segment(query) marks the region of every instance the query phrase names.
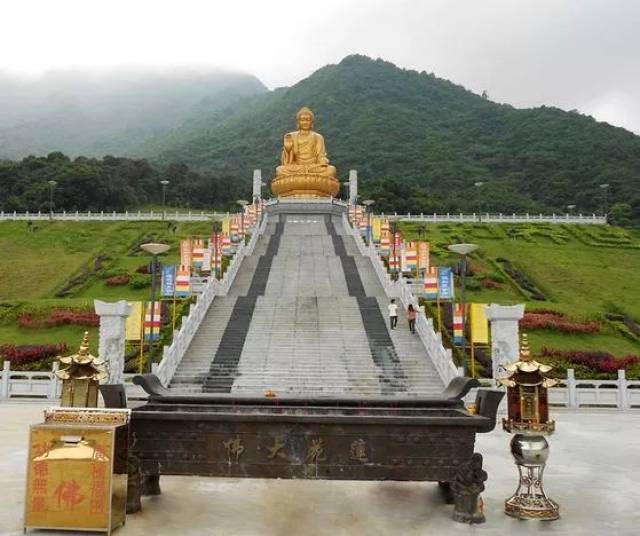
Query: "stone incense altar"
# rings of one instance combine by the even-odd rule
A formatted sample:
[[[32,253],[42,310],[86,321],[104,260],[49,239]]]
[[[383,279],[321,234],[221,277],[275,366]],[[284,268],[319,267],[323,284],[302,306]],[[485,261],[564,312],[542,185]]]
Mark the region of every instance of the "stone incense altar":
[[[159,479],[161,474],[237,477],[366,480],[429,481],[439,482],[446,499],[454,504],[453,520],[469,523],[481,523],[485,519],[477,504],[487,476],[482,469],[482,456],[474,451],[475,434],[491,431],[495,425],[497,407],[503,392],[479,389],[477,400],[478,415],[466,411],[462,399],[471,388],[478,385],[477,379],[455,378],[439,397],[432,399],[392,398],[365,399],[241,398],[230,395],[174,395],[162,386],[155,375],[135,376],[134,382],[143,387],[150,396],[148,403],[132,411],[132,449],[142,474],[142,486],[134,485],[128,489],[142,489],[142,494],[160,494]],[[137,470],[129,478],[137,478]]]

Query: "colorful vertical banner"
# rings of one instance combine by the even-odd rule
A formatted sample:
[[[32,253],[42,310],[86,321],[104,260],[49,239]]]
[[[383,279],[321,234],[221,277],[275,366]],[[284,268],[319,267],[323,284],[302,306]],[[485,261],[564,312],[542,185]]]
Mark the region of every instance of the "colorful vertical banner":
[[[403,260],[403,272],[417,272],[417,260],[418,255],[416,242],[412,241],[404,243]]]
[[[431,267],[425,272],[424,286],[425,298],[428,300],[436,300],[438,297],[438,267]]]
[[[429,269],[430,265],[430,243],[421,241],[417,243],[418,245],[417,270],[419,275],[427,273]]]
[[[449,267],[440,267],[438,271],[438,279],[439,299],[444,300],[453,300],[455,296],[454,285],[454,275],[452,269]]]
[[[485,308],[486,304],[482,303],[472,303],[469,310],[470,324],[470,337],[472,343],[476,344],[489,345],[489,323],[486,314]]]
[[[200,239],[194,239],[192,243],[192,265],[195,270],[201,270],[202,268],[205,247],[204,240]]]
[[[228,255],[232,255],[233,251],[231,236],[223,234],[219,239],[219,246],[221,250],[221,254]]]
[[[372,220],[372,238],[374,243],[380,243],[381,238],[382,220],[380,217],[373,217]]]
[[[203,257],[202,268],[201,267],[202,272],[211,272],[212,266],[212,244],[210,239],[209,242],[208,247],[205,248]]]
[[[156,341],[160,339],[161,316],[161,302],[154,302],[153,307],[153,315],[152,313],[151,302],[145,302],[144,329],[144,341]]]
[[[139,300],[134,302],[128,302],[131,307],[131,314],[127,318],[125,328],[125,339],[128,341],[139,341],[141,336],[142,328],[142,309],[143,303]]]
[[[180,241],[180,265],[185,266],[191,267],[191,239],[184,239]]]
[[[176,279],[176,287],[175,296],[183,298],[189,297],[191,291],[190,280],[191,271],[189,266],[180,265],[177,270]]]
[[[383,256],[388,256],[391,251],[391,237],[389,221],[388,219],[384,219],[381,223],[380,238],[380,254]]]
[[[462,344],[463,340],[464,332],[463,315],[462,304],[452,304],[453,310],[453,344]]]
[[[231,220],[229,216],[226,217],[222,219],[222,233],[228,235],[232,234],[231,233]]]
[[[162,265],[161,292],[162,297],[171,297],[175,294],[176,288],[176,265]]]

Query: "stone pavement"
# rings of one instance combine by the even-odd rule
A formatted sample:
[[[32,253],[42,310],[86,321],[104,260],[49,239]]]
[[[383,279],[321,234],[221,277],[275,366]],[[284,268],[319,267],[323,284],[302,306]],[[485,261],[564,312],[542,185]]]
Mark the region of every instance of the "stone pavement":
[[[551,439],[551,457],[545,478],[547,493],[560,503],[562,519],[553,523],[520,522],[503,515],[503,500],[515,490],[516,472],[508,452],[509,435],[499,430],[478,436],[477,450],[484,455],[489,478],[483,497],[487,523],[475,527],[451,522],[452,506],[443,505],[436,485],[431,483],[305,481],[178,477],[161,477],[162,496],[143,499],[143,512],[127,517],[127,525],[114,533],[123,536],[149,536],[258,535],[262,536],[411,535],[477,535],[542,534],[570,536],[635,535],[640,534],[640,458],[637,451],[640,438],[640,412],[597,411],[555,411],[558,431]],[[44,404],[31,402],[2,402],[0,406],[1,453],[0,462],[0,536],[22,535],[22,529],[28,424],[41,422]],[[47,536],[77,534],[73,532],[33,531]]]

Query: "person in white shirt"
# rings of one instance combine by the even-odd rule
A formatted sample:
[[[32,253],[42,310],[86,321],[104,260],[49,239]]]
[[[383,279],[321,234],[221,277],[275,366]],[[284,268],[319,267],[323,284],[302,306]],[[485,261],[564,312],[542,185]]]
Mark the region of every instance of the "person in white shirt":
[[[388,306],[389,315],[390,321],[390,330],[394,330],[397,325],[398,317],[398,312],[397,314],[398,307],[395,303],[395,299],[391,299],[391,303]]]

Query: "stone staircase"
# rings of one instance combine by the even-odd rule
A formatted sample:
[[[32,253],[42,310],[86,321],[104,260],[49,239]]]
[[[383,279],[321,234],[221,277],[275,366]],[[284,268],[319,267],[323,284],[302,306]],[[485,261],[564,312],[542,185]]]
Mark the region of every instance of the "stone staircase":
[[[172,381],[172,389],[190,392],[232,392],[238,395],[264,395],[266,390],[273,390],[280,395],[369,397],[374,396],[432,396],[440,393],[443,385],[417,335],[410,334],[405,317],[401,316],[397,330],[388,330],[387,311],[388,300],[368,259],[360,255],[353,238],[344,231],[340,218],[319,214],[279,214],[280,222],[270,222],[251,256],[245,259],[227,296],[215,299]]]

